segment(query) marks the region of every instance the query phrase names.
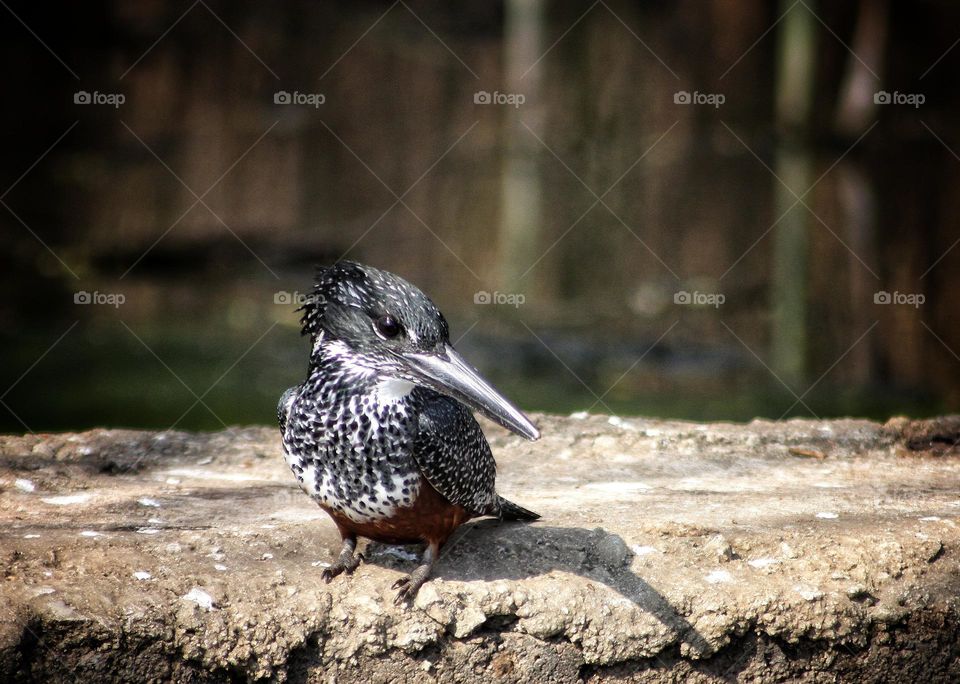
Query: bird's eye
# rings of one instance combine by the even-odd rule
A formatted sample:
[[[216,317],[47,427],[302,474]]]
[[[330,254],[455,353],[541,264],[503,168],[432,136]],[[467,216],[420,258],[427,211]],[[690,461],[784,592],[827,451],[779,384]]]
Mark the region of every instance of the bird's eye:
[[[388,339],[395,338],[401,331],[400,323],[392,316],[388,315],[384,315],[375,320],[374,326],[378,334],[382,337]]]

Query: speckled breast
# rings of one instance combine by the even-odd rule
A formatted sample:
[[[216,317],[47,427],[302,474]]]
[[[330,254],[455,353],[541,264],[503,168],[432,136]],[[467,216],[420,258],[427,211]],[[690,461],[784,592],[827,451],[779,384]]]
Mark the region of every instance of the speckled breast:
[[[369,392],[347,395],[335,393],[325,401],[306,390],[293,399],[283,439],[285,459],[296,477],[301,488],[327,510],[337,512],[358,523],[369,523],[394,517],[398,509],[412,506],[419,494],[421,475],[413,456],[415,414],[407,396],[399,395],[386,397],[375,389]]]

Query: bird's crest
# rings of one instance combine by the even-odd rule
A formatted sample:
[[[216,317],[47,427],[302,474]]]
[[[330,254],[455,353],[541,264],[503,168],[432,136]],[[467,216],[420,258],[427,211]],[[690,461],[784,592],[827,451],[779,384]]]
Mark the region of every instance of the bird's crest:
[[[352,281],[359,285],[365,281],[366,275],[360,265],[351,261],[339,261],[331,265],[319,267],[315,276],[313,289],[311,293],[297,310],[303,312],[300,321],[302,335],[316,335],[320,330],[320,323],[329,302],[334,301],[337,288],[345,281]]]

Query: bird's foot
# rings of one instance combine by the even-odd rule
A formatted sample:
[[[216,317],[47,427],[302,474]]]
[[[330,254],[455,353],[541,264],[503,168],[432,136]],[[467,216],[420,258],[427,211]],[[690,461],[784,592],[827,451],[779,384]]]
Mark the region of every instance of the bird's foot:
[[[321,577],[327,584],[335,577],[343,573],[352,574],[364,559],[363,553],[354,554],[351,552],[343,551],[335,562],[323,570]]]
[[[431,565],[425,564],[416,568],[412,573],[399,579],[390,588],[399,590],[394,600],[394,605],[399,605],[408,599],[412,600],[416,595],[429,576]]]

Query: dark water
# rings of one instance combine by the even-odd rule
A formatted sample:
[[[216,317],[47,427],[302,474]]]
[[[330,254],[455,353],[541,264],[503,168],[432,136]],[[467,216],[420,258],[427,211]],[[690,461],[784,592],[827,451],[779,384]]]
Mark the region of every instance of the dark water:
[[[273,424],[279,394],[305,377],[308,345],[297,329],[296,316],[288,306],[247,307],[234,303],[200,315],[131,316],[128,312],[101,312],[90,318],[59,317],[56,323],[32,328],[20,335],[14,327],[3,331],[2,387],[9,387],[0,404],[0,430],[7,432],[70,430],[98,426],[211,430],[234,424]],[[612,334],[597,325],[578,328],[531,324],[529,331],[514,320],[451,318],[451,326],[458,348],[506,394],[526,410],[566,413],[578,411],[699,420],[748,420],[757,416],[767,418],[853,415],[883,419],[893,414],[928,415],[944,409],[931,398],[885,388],[846,391],[826,378],[806,394],[801,387],[792,394],[742,346],[706,344],[684,338],[681,324],[658,343],[655,331]]]

